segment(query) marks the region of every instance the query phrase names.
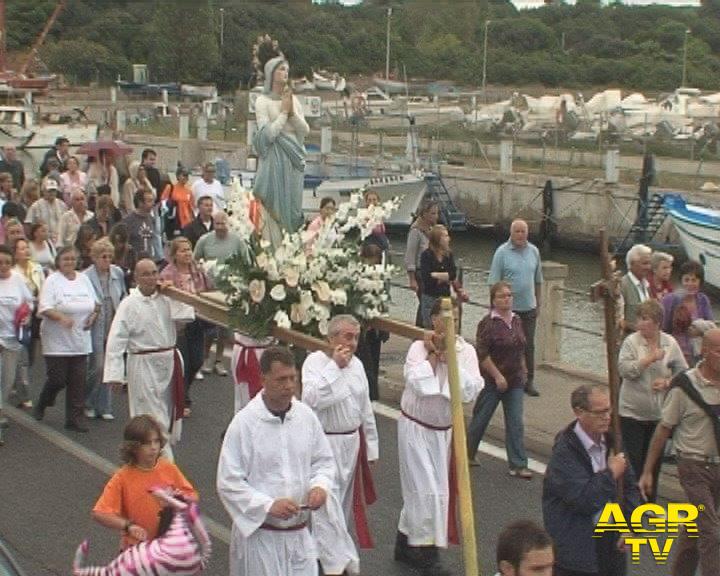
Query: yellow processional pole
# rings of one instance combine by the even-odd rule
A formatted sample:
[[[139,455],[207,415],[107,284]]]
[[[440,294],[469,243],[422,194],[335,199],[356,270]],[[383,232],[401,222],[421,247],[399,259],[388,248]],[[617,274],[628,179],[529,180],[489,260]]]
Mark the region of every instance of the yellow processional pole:
[[[479,571],[470,478],[467,450],[466,434],[456,346],[455,326],[453,316],[453,306],[450,298],[444,298],[442,302],[442,312],[445,325],[445,352],[447,363],[451,398],[453,430],[453,445],[458,483],[458,501],[462,533],[463,557],[466,576],[479,576]]]

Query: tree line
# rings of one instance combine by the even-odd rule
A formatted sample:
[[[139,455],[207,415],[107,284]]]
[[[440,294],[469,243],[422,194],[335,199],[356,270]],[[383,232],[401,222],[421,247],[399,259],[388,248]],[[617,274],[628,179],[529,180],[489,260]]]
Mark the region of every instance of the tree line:
[[[406,71],[408,78],[445,79],[473,87],[481,83],[485,29],[488,35],[487,83],[501,85],[537,84],[573,88],[611,86],[648,91],[672,90],[681,84],[683,60],[686,55],[688,85],[705,89],[720,89],[720,0],[704,0],[700,8],[689,7],[605,5],[599,0],[579,0],[573,5],[549,5],[538,9],[518,11],[509,0],[368,0],[349,8],[331,0],[318,5],[306,0],[112,0],[69,0],[40,53],[50,71],[62,73],[69,82],[112,84],[119,76],[130,80],[132,63],[148,63],[152,82],[216,83],[224,91],[247,85],[252,76],[251,49],[258,34],[270,33],[277,40],[290,61],[292,76],[310,75],[311,69],[327,68],[347,76],[384,72],[387,8],[391,6],[391,68]],[[27,51],[56,4],[55,0],[6,0],[7,51]]]

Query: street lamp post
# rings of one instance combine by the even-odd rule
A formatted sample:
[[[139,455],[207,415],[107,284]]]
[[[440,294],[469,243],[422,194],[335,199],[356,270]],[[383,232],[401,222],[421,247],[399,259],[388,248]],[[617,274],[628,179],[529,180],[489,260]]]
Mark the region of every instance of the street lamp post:
[[[224,8],[220,8],[220,46],[223,47],[224,43]]]
[[[687,52],[688,38],[691,32],[689,29],[686,29],[684,37],[683,55],[682,72],[682,80],[681,87],[685,87],[687,83]]]
[[[487,63],[488,41],[488,31],[491,20],[485,20],[484,33],[483,63],[482,76],[482,89],[484,99],[485,97],[485,92],[487,76]]]
[[[387,10],[387,22],[386,45],[386,55],[385,80],[389,80],[390,54],[390,21],[392,13],[392,9],[390,6]]]

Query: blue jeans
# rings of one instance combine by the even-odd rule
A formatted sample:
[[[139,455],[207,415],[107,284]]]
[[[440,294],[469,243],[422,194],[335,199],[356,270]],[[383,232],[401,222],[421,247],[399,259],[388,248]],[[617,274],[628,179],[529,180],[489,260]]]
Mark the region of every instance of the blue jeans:
[[[524,388],[510,388],[502,393],[493,385],[487,385],[478,397],[474,406],[472,419],[468,428],[468,452],[471,459],[475,456],[478,446],[499,403],[502,402],[505,421],[505,439],[508,462],[511,469],[527,468],[528,462],[524,446],[523,400]]]
[[[103,376],[105,352],[104,349],[97,352],[93,352],[88,356],[87,373],[87,377],[85,389],[85,408],[95,410],[98,416],[105,414],[112,414],[112,394],[108,385],[103,382]]]

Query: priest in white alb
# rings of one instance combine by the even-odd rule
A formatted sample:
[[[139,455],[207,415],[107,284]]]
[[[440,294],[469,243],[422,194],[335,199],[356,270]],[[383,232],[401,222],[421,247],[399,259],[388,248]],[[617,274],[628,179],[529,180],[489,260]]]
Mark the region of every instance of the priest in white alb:
[[[329,441],[335,458],[337,479],[334,492],[327,507],[313,517],[313,533],[318,544],[319,558],[324,572],[327,576],[346,573],[353,574],[359,572],[359,558],[357,549],[348,534],[348,522],[353,520],[356,534],[361,548],[373,548],[365,512],[365,505],[375,502],[375,493],[368,463],[377,460],[379,455],[377,426],[369,397],[368,381],[361,361],[355,356],[361,325],[352,315],[336,315],[328,323],[328,341],[332,348],[332,354],[321,351],[314,352],[307,357],[302,367],[302,400],[314,410],[322,425]]]
[[[324,507],[327,496],[333,489],[335,477],[335,464],[331,450],[320,423],[310,408],[294,398],[298,385],[294,357],[287,348],[276,346],[266,349],[260,360],[263,390],[254,397],[245,408],[235,415],[225,435],[217,469],[217,492],[233,522],[230,549],[230,576],[314,576],[318,575],[317,550],[309,529],[311,515],[313,524]]]
[[[162,295],[159,291],[157,266],[151,259],[142,259],[136,265],[134,275],[137,286],[120,304],[114,317],[108,337],[103,382],[117,386],[127,381],[130,417],[148,413],[160,422],[169,440],[163,448],[163,455],[173,461],[171,445],[179,441],[184,404],[184,391],[182,359],[176,347],[176,333],[175,322],[190,322],[196,317],[193,308]],[[125,375],[126,371],[125,354],[127,354],[127,379]]]
[[[455,497],[454,485],[450,480],[454,462],[451,457],[452,419],[449,382],[444,343],[445,339],[444,319],[441,310],[441,299],[437,299],[431,312],[433,330],[424,340],[416,341],[410,346],[404,368],[405,387],[401,400],[401,415],[398,421],[398,442],[399,466],[403,506],[400,515],[394,559],[420,570],[423,575],[444,576],[451,574],[440,563],[438,549],[447,547],[449,541],[457,544]],[[466,403],[474,400],[484,386],[475,348],[460,337],[456,337],[456,345],[462,401]],[[458,313],[456,308],[453,315],[457,323]]]

